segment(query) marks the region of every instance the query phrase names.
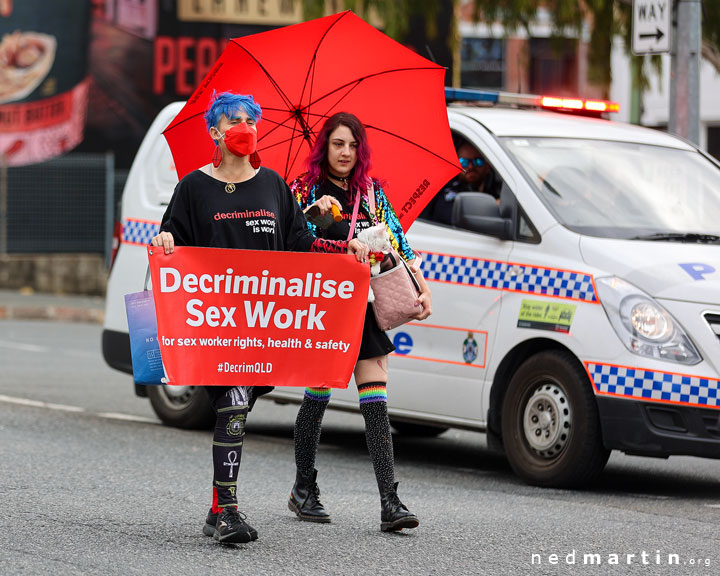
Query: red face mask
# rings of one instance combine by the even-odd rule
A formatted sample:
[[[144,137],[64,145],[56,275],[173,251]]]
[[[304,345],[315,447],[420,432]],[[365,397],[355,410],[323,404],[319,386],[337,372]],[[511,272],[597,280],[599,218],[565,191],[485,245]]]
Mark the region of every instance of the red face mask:
[[[240,157],[247,156],[255,152],[257,144],[257,133],[253,128],[249,127],[245,121],[228,129],[223,136],[228,150],[234,155]]]

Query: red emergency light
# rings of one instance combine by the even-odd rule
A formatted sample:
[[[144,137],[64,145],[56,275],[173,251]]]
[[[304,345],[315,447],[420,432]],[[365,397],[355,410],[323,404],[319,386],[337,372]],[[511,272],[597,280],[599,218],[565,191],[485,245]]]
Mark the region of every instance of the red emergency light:
[[[619,104],[615,102],[593,99],[543,96],[484,90],[445,87],[445,93],[448,103],[457,102],[491,106],[496,105],[524,108],[542,108],[548,110],[585,116],[600,117],[605,113],[619,112]]]
[[[600,113],[619,112],[619,104],[615,102],[600,100],[594,100],[574,98],[563,98],[547,96],[541,96],[540,104],[543,108],[557,110],[576,111],[580,110],[595,113]]]

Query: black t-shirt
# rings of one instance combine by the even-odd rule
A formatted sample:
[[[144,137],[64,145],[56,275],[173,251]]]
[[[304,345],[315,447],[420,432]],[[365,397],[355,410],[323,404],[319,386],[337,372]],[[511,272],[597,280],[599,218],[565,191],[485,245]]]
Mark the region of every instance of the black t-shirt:
[[[226,184],[199,170],[191,172],[179,182],[163,217],[161,231],[172,232],[176,245],[261,250],[286,250],[303,252],[310,251],[316,239],[309,230],[304,216],[286,184],[278,174],[269,168],[261,167],[254,177],[244,182],[235,183],[235,191],[231,193],[226,192]]]
[[[342,205],[342,213],[343,219],[339,222],[333,222],[328,228],[324,230],[318,227],[316,233],[318,237],[334,240],[347,240],[351,220],[354,207],[354,202],[350,201],[349,192],[327,180],[319,186],[316,195],[316,199],[326,195],[334,196]],[[374,225],[365,211],[361,203],[359,207],[355,228],[354,238],[363,230]]]

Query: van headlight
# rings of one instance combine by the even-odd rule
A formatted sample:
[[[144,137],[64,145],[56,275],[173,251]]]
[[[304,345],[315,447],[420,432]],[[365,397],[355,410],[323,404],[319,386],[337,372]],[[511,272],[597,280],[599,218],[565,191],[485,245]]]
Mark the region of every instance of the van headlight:
[[[596,278],[596,284],[601,303],[616,333],[628,350],[637,355],[660,359],[690,365],[699,363],[702,358],[681,326],[658,302],[633,285],[617,277]]]

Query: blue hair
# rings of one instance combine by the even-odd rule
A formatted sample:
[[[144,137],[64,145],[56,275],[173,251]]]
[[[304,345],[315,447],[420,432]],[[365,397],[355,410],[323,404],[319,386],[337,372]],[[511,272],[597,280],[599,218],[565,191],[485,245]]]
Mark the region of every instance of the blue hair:
[[[247,95],[235,94],[231,92],[223,92],[218,94],[214,91],[207,111],[204,116],[208,131],[219,124],[220,118],[223,114],[230,120],[239,109],[243,109],[248,116],[253,119],[256,123],[260,121],[262,113],[261,107],[255,102],[252,95]]]

